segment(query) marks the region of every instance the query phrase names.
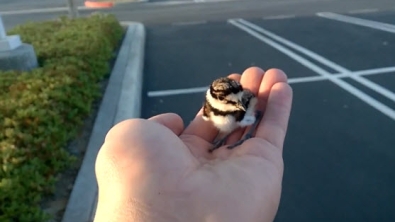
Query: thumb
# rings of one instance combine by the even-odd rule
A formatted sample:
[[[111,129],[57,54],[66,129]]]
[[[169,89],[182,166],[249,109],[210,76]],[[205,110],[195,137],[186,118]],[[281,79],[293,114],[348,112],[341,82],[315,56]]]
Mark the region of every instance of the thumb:
[[[152,121],[153,121],[158,123],[168,128],[175,134],[178,136],[179,136],[184,129],[184,124],[182,118],[178,115],[174,113],[167,113],[163,114],[160,114],[152,117],[147,120]]]

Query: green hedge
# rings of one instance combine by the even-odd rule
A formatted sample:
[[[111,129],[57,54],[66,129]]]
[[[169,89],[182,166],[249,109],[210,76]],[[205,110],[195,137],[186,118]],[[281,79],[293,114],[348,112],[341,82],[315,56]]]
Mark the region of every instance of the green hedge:
[[[100,83],[110,72],[110,61],[113,57],[114,50],[118,47],[125,31],[113,15],[95,14],[88,17],[71,20],[65,17],[52,21],[28,23],[15,28],[7,34],[19,34],[24,42],[32,44],[36,51],[40,67],[30,72],[20,72],[14,71],[0,72],[0,221],[44,221],[49,218],[40,207],[40,202],[45,194],[50,194],[54,189],[54,182],[57,174],[68,167],[75,158],[65,149],[69,141],[76,137],[77,132],[81,129],[84,120],[90,114],[93,103],[100,95]]]

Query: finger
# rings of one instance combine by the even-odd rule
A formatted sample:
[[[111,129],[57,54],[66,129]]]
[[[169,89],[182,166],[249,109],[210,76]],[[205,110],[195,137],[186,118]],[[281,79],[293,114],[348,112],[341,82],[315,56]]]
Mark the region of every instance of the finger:
[[[228,75],[228,77],[236,81],[240,81],[241,77],[241,75],[236,73],[235,73]]]
[[[263,115],[265,110],[270,91],[274,84],[281,82],[287,83],[287,77],[285,73],[281,70],[277,69],[268,69],[270,70],[266,71],[260,84],[259,89],[257,94],[258,98],[257,110],[258,110],[262,111]],[[246,135],[248,130],[251,128],[249,127],[245,127],[247,128],[243,131],[243,135],[241,137]]]
[[[270,91],[266,106],[265,112],[261,122],[257,128],[256,136],[255,137],[264,139],[282,150],[286,134],[292,103],[293,94],[292,89],[287,83],[280,82],[275,84]]]
[[[246,89],[247,89],[251,91],[255,94],[257,95],[258,91],[259,91],[260,85],[265,74],[265,71],[258,67],[250,67],[244,71],[241,77],[240,82],[245,90]]]
[[[202,116],[203,112],[203,111],[202,107],[194,119],[184,131],[182,134],[188,135],[192,135],[197,136],[205,140],[210,143],[212,143],[218,133],[218,131],[213,125],[211,122],[203,120]],[[228,76],[228,77],[233,79],[237,81],[240,81],[241,75],[239,74],[232,74]]]
[[[180,135],[184,128],[184,124],[182,119],[179,115],[172,113],[164,113],[166,114],[162,114],[154,116],[148,119],[148,120],[156,122],[163,125],[171,130],[175,134],[178,136]]]
[[[247,89],[251,91],[256,95],[258,95],[258,91],[259,91],[262,80],[264,78],[265,72],[261,68],[257,67],[250,67],[244,71],[241,77],[240,83],[241,83],[244,89]],[[232,134],[227,141],[227,144],[232,144],[240,140],[245,131],[245,129],[239,129],[232,133]]]
[[[258,110],[265,111],[265,109],[270,92],[273,86],[277,83],[282,82],[286,83],[287,81],[287,77],[285,73],[281,70],[277,69],[268,69],[270,70],[266,71],[265,75],[259,89],[258,98],[259,96],[259,101],[257,107]]]

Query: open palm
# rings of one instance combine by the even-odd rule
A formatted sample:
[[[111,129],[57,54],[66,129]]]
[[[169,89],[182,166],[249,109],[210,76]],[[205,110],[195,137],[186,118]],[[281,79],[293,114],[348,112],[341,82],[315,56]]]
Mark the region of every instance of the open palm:
[[[259,98],[258,108],[264,112],[263,118],[257,129],[255,137],[246,141],[242,145],[230,150],[223,147],[211,153],[207,152],[218,131],[209,123],[201,119],[201,111],[186,129],[181,119],[177,114],[164,114],[153,117],[148,120],[138,119],[127,120],[114,126],[107,135],[96,161],[96,172],[99,188],[99,198],[95,221],[186,221],[190,222],[199,221],[273,221],[280,201],[283,170],[282,150],[292,103],[292,91],[288,84],[286,75],[279,70],[273,69],[265,72],[258,68],[253,67],[246,70],[242,75],[232,74],[231,78],[241,81],[242,85],[257,94]],[[228,144],[233,143],[241,138],[246,130],[239,130],[229,138]]]

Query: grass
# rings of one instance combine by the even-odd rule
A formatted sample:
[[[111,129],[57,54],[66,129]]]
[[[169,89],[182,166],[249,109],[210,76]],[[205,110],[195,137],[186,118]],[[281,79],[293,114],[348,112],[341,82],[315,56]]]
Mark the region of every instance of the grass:
[[[55,21],[33,22],[21,25],[8,32],[8,34],[19,34],[24,42],[34,45],[39,63],[39,67],[29,72],[9,71],[0,73],[0,221],[47,221],[50,217],[40,208],[40,202],[44,196],[51,194],[54,190],[56,175],[69,167],[76,158],[65,149],[67,145],[75,136],[92,110],[92,103],[101,96],[100,89],[100,83],[110,72],[110,66],[109,61],[113,58],[113,54],[123,36],[123,29],[115,17],[111,15],[95,14],[88,17],[75,19],[70,19],[62,17]]]

